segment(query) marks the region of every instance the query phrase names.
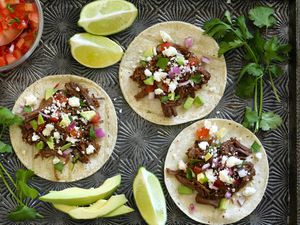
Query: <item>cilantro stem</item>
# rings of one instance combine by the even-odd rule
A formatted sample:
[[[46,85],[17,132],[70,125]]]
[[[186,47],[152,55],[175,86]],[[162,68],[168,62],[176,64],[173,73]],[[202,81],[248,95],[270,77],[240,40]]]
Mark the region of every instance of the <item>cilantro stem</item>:
[[[256,113],[257,115],[258,111],[258,106],[257,102],[258,96],[258,85],[257,80],[255,86],[254,101],[254,110]],[[257,121],[255,124],[255,128],[254,133],[258,131],[259,127],[259,125]]]
[[[253,59],[255,62],[256,63],[258,64],[258,60],[254,52],[250,46],[245,42],[244,43],[244,44],[250,54],[252,55]]]
[[[3,124],[1,127],[0,136],[0,140],[2,136],[5,129],[5,126]]]
[[[14,186],[15,188],[16,186],[16,184],[10,175],[4,167],[2,163],[0,161],[0,167],[2,170],[6,175]]]
[[[271,70],[268,70],[269,76],[270,81],[271,85],[272,88],[277,101],[280,102],[281,102],[280,98],[278,94],[277,89],[275,86],[272,76],[271,72],[269,71]]]
[[[259,118],[261,118],[263,110],[263,78],[261,78],[263,77],[259,78],[260,82],[260,99],[259,114]]]
[[[1,168],[0,173],[0,175],[6,187],[10,193],[21,206],[24,206],[24,204],[15,194],[10,187],[5,178],[3,172]]]

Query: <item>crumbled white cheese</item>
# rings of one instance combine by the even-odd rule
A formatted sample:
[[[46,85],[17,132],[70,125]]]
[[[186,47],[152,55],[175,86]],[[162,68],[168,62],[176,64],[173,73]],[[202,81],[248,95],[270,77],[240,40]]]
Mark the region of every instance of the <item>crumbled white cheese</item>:
[[[80,88],[78,87],[77,86],[75,90],[78,92],[80,92]]]
[[[58,140],[60,139],[60,133],[56,131],[53,133],[53,137]]]
[[[35,133],[33,133],[32,137],[32,141],[36,141],[40,139],[40,137]]]
[[[207,120],[204,121],[204,126],[206,129],[210,129],[212,125],[211,121]]]
[[[152,73],[149,69],[145,69],[144,72],[145,75],[148,76],[152,76]]]
[[[247,197],[252,195],[256,193],[256,189],[252,187],[247,187],[243,190],[242,194]]]
[[[199,148],[202,150],[206,150],[206,149],[209,145],[210,144],[206,141],[201,141],[203,142],[198,143]]]
[[[44,109],[44,113],[46,114],[50,114],[50,111],[46,109]]]
[[[255,154],[255,156],[258,160],[262,159],[262,154],[263,153],[259,152]]]
[[[164,55],[169,57],[177,55],[177,51],[176,48],[175,48],[171,46],[169,47],[162,52],[163,54]]]
[[[155,95],[160,95],[164,93],[164,91],[162,89],[158,88],[154,90]]]
[[[243,177],[247,176],[247,171],[244,169],[242,169],[238,171],[238,173],[239,177],[243,178]]]
[[[25,97],[25,105],[28,106],[35,106],[37,103],[37,97],[35,95],[31,94],[29,94],[29,95]]]
[[[164,31],[160,31],[160,35],[164,43],[165,42],[173,42],[173,40],[169,34]]]
[[[168,91],[170,92],[174,92],[176,90],[178,83],[178,82],[174,80],[169,83],[169,87]]]
[[[60,159],[58,157],[54,157],[53,160],[53,164],[56,164],[60,162]]]
[[[154,75],[154,80],[158,82],[161,82],[162,79],[166,78],[166,77],[168,74],[164,72],[159,71],[155,71],[153,75]]]
[[[178,169],[180,170],[184,170],[184,172],[187,168],[186,162],[185,164],[183,160],[179,160],[178,163]]]
[[[223,154],[221,162],[224,166],[228,158],[225,154],[224,156]]]
[[[229,173],[228,169],[223,169],[225,170],[221,170],[219,173],[219,179],[223,182],[228,184],[232,184],[234,180],[232,177],[230,177],[228,173]]]
[[[205,174],[209,182],[210,183],[214,183],[217,179],[217,178],[214,173],[213,170],[214,169],[209,169],[205,171]]]
[[[150,62],[152,59],[152,57],[148,56],[146,59],[146,61]]]
[[[86,154],[89,154],[87,155],[94,153],[95,147],[94,146],[90,144],[86,149]]]
[[[42,132],[43,135],[45,136],[49,136],[54,128],[54,125],[52,124],[47,124],[45,127],[45,128]]]
[[[232,167],[236,166],[237,165],[241,165],[243,162],[243,160],[241,160],[233,156],[231,156],[231,158],[230,156],[226,162],[226,166],[231,168]]]
[[[56,152],[60,155],[62,155],[63,154],[61,150],[59,150]]]
[[[66,141],[71,143],[74,144],[79,140],[72,137],[69,137],[69,135],[66,139]]]
[[[80,105],[80,99],[74,96],[72,98],[71,96],[68,100],[68,104],[73,107],[79,107]]]
[[[156,47],[153,47],[153,55],[156,56],[157,54]]]

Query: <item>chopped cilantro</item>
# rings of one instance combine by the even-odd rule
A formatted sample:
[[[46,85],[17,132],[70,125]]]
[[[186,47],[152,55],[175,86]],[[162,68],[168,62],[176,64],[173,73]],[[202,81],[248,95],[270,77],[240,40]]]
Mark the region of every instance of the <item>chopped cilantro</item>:
[[[164,57],[159,57],[157,62],[156,65],[158,67],[163,70],[167,67],[169,60],[168,58]]]
[[[9,21],[9,23],[10,25],[14,23],[20,23],[21,22],[19,18],[17,17],[15,17]]]
[[[7,3],[6,8],[11,12],[9,13],[13,13],[15,10],[16,9],[12,8],[11,4]]]
[[[194,82],[196,84],[197,84],[201,83],[202,79],[202,77],[200,73],[196,73],[196,74],[190,77],[190,80]]]
[[[190,159],[189,161],[189,165],[191,165],[192,166],[201,161],[202,160],[196,159]]]
[[[25,106],[23,110],[26,114],[27,113],[32,112],[32,108],[29,106]]]
[[[168,102],[169,98],[168,96],[162,96],[160,100],[161,100],[161,103],[165,103]]]
[[[91,138],[91,139],[95,139],[96,137],[96,135],[93,127],[90,127],[89,134]]]
[[[147,61],[143,60],[141,60],[140,63],[141,66],[145,67],[147,65]]]
[[[251,149],[253,153],[256,153],[260,151],[261,147],[255,140],[251,146]]]
[[[190,180],[194,178],[195,178],[195,174],[191,168],[187,168],[186,173],[186,178]]]

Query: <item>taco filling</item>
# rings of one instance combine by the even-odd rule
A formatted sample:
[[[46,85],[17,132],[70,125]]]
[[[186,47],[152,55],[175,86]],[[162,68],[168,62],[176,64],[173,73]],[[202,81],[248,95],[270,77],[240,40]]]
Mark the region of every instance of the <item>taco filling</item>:
[[[48,158],[53,156],[53,163],[55,171],[62,171],[66,163],[70,162],[74,164],[78,162],[88,163],[91,156],[98,153],[101,146],[97,143],[97,139],[105,136],[103,129],[99,127],[102,121],[100,116],[96,109],[100,107],[99,98],[89,94],[88,89],[84,88],[75,82],[65,83],[64,89],[59,90],[57,85],[53,88],[45,90],[45,95],[38,107],[35,107],[37,104],[37,98],[32,94],[25,98],[25,106],[23,111],[23,115],[25,119],[24,125],[21,127],[23,140],[27,143],[34,146],[39,150],[35,157]],[[33,107],[38,109],[32,110]]]
[[[193,43],[193,39],[189,37],[185,39],[184,46],[174,43],[171,37],[166,32],[162,31],[160,32],[163,42],[157,46],[145,51],[143,57],[138,66],[130,77],[133,81],[137,82],[141,90],[140,92],[135,95],[136,101],[147,96],[150,99],[160,99],[162,111],[165,117],[177,116],[176,107],[182,105],[186,110],[193,106],[198,107],[202,105],[203,101],[196,95],[196,91],[200,90],[204,84],[207,84],[210,79],[211,75],[205,68],[205,64],[209,63],[210,59],[206,57],[199,58],[189,50]]]
[[[225,210],[229,200],[233,200],[233,195],[243,189],[242,193],[236,201],[241,207],[244,203],[246,197],[255,193],[256,189],[248,185],[253,179],[256,173],[254,166],[250,159],[253,152],[259,151],[260,145],[255,141],[250,149],[239,142],[237,138],[233,137],[225,141],[221,141],[225,128],[218,129],[216,125],[200,127],[196,132],[196,139],[194,145],[186,151],[187,161],[180,160],[178,164],[178,170],[167,169],[167,173],[174,175],[181,184],[178,189],[179,194],[191,194],[196,190],[196,196],[195,201],[198,203],[212,206],[220,209]],[[256,153],[255,157],[259,158],[261,153]]]

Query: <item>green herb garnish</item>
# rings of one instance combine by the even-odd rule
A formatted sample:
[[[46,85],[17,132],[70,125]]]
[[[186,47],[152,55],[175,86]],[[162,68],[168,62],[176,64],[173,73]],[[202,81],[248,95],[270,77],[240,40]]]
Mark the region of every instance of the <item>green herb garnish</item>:
[[[158,67],[163,70],[167,67],[169,60],[168,58],[164,57],[159,57],[157,62],[156,65]]]
[[[32,108],[29,106],[25,106],[23,110],[26,114],[27,113],[32,112]]]
[[[186,173],[186,178],[190,180],[196,177],[195,174],[191,168],[187,168]]]
[[[95,131],[93,127],[90,127],[89,132],[89,136],[92,138],[90,139],[95,139],[96,137]]]
[[[237,48],[243,48],[245,51],[244,65],[239,75],[236,91],[237,95],[243,98],[254,98],[254,103],[253,110],[249,107],[246,108],[243,124],[246,127],[256,132],[260,129],[266,131],[275,129],[281,125],[282,121],[279,115],[272,112],[263,112],[263,90],[264,86],[263,79],[267,76],[276,98],[280,103],[280,99],[274,83],[274,79],[282,75],[283,71],[278,64],[288,61],[288,54],[291,48],[288,44],[281,44],[277,37],[272,37],[268,38],[268,35],[262,35],[262,33],[267,34],[268,28],[274,25],[276,22],[274,15],[274,9],[267,7],[260,6],[250,10],[248,19],[242,15],[233,20],[229,12],[225,11],[225,17],[224,21],[217,19],[213,19],[205,23],[204,28],[207,34],[217,39],[220,43],[219,56]],[[247,28],[250,24],[251,28]]]
[[[6,8],[11,12],[9,13],[12,13],[16,10],[10,5],[12,4],[8,4],[7,2]]]
[[[160,100],[161,100],[161,103],[165,103],[169,101],[169,96],[162,96]]]
[[[15,17],[9,21],[9,23],[10,25],[14,23],[20,23],[21,22],[19,18],[17,17]]]
[[[197,84],[201,83],[202,79],[202,77],[200,73],[196,73],[196,74],[190,77],[190,80],[194,82],[196,84]]]

